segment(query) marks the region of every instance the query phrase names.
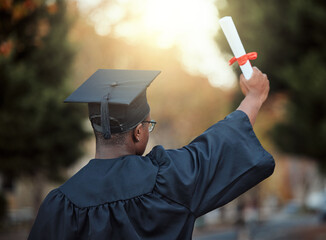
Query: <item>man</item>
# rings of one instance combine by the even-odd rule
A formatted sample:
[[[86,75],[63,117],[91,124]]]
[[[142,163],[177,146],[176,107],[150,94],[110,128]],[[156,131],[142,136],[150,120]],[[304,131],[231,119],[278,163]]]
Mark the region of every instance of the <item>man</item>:
[[[148,155],[142,157],[148,141],[149,133],[156,123],[151,120],[146,97],[146,88],[159,72],[150,71],[99,70],[68,98],[66,102],[88,102],[90,119],[96,136],[96,156],[87,165],[60,187],[50,192],[41,206],[36,220],[30,234],[29,239],[153,239],[191,239],[196,218],[227,203],[271,175],[274,169],[274,161],[271,155],[263,149],[255,135],[252,128],[259,110],[266,99],[269,91],[269,82],[266,75],[255,68],[251,79],[246,80],[240,75],[240,85],[245,97],[237,110],[229,115],[223,120],[212,126],[188,145],[176,150],[166,150],[161,146],[154,147]]]

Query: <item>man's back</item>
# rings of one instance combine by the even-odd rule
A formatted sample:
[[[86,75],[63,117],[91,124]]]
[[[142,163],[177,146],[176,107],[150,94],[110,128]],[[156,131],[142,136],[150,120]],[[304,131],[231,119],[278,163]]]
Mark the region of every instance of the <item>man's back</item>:
[[[229,115],[225,120],[214,125],[188,145],[178,150],[166,150],[160,146],[156,147],[145,157],[131,155],[114,159],[94,159],[63,185],[49,194],[42,205],[30,235],[29,239],[176,239],[191,239],[194,223],[196,218],[232,200],[267,177],[273,172],[274,166],[273,158],[263,149],[253,132],[248,118],[244,112],[237,111]]]

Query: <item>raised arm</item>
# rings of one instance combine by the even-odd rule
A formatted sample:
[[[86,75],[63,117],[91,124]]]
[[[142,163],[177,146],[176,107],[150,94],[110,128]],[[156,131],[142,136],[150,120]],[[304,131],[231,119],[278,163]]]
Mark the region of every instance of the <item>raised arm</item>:
[[[269,91],[269,81],[266,74],[263,74],[257,67],[253,67],[253,72],[252,77],[247,81],[241,73],[240,80],[240,86],[243,93],[245,97],[237,109],[242,111],[246,113],[250,120],[251,125],[253,126],[255,122],[258,113],[262,105],[267,98]]]

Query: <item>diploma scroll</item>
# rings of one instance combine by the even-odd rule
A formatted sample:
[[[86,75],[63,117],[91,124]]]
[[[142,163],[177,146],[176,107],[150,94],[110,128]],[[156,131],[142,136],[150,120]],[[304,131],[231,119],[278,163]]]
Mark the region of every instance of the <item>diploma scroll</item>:
[[[237,30],[231,17],[227,16],[222,18],[218,21],[224,33],[233,53],[235,57],[235,58],[239,58],[245,55],[246,55],[246,53],[239,36]],[[247,60],[245,64],[239,66],[244,76],[247,80],[250,79],[251,75],[252,75],[253,71],[251,64],[249,60]]]

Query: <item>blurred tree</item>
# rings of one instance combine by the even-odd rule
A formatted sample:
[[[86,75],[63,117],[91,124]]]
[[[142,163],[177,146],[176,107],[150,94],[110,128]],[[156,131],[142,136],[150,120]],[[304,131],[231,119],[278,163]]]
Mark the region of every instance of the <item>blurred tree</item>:
[[[44,0],[2,0],[0,4],[0,127],[0,171],[6,187],[10,188],[14,179],[20,176],[31,176],[39,180],[41,176],[57,180],[61,178],[62,168],[68,167],[78,159],[82,153],[81,144],[88,135],[82,125],[82,115],[79,106],[63,104],[63,100],[68,94],[68,81],[74,54],[72,47],[68,40],[68,34],[73,21],[67,17],[66,5],[63,0],[50,1]]]
[[[2,191],[0,191],[0,229],[2,228],[5,222],[6,221],[4,221],[7,214],[7,202],[4,195]]]
[[[221,16],[231,15],[236,25],[241,38],[245,45],[247,52],[258,51],[258,58],[254,63],[263,71],[268,73],[271,84],[271,92],[285,92],[289,98],[284,122],[278,123],[273,129],[272,134],[274,141],[280,149],[286,152],[308,156],[319,160],[321,168],[326,174],[326,100],[325,96],[326,86],[326,43],[326,34],[326,2],[319,0],[306,1],[302,0],[283,1],[279,0],[267,0],[263,1],[255,0],[241,1],[229,0],[227,6],[219,11]],[[223,34],[219,34],[218,42],[225,51],[230,52]]]

